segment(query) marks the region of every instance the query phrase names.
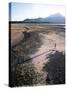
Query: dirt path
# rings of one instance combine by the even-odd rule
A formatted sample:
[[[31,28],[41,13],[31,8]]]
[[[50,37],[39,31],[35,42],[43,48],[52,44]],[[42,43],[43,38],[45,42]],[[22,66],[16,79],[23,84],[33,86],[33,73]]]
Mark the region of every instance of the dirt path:
[[[42,40],[43,44],[35,54],[30,55],[30,57],[34,57],[38,55],[40,56],[37,57],[32,59],[32,63],[34,64],[34,68],[35,67],[37,72],[41,73],[42,71],[42,69],[45,62],[45,65],[48,61],[46,58],[49,53],[53,53],[56,52],[52,50],[64,51],[64,38],[54,33],[52,34],[53,33],[49,34],[43,34],[41,33],[38,35],[42,36]],[[42,52],[43,53],[45,54],[40,55]],[[55,47],[55,45],[56,45],[56,46]],[[46,75],[45,74],[45,76],[46,76]]]

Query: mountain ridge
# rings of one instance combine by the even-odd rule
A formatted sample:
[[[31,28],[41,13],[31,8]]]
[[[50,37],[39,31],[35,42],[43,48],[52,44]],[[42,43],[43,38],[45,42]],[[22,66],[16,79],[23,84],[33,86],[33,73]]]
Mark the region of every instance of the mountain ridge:
[[[55,13],[57,14],[48,15],[50,16],[44,18],[40,17],[36,18],[30,18],[32,19],[28,18],[24,19],[25,20],[17,21],[9,21],[11,24],[11,22],[14,23],[40,23],[53,24],[65,24],[65,17],[59,13]]]
[[[39,17],[40,18],[28,19],[28,18],[23,21],[24,22],[25,22],[32,23],[30,22],[34,23],[32,22],[39,23],[59,23],[64,24],[65,22],[65,17],[58,13],[51,15],[45,18]]]

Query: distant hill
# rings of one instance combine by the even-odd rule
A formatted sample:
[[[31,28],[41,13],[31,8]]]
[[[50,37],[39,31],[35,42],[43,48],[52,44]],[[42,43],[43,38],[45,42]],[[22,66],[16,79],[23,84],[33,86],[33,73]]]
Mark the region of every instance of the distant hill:
[[[26,19],[22,22],[27,23],[47,23],[60,24],[64,24],[65,22],[65,17],[58,13],[57,14],[51,15],[45,18],[41,18],[31,19]]]
[[[52,15],[51,15],[45,18],[40,18],[28,19],[28,18],[23,21],[8,21],[11,23],[40,23],[53,24],[65,24],[65,17],[60,14],[61,13],[57,13]]]

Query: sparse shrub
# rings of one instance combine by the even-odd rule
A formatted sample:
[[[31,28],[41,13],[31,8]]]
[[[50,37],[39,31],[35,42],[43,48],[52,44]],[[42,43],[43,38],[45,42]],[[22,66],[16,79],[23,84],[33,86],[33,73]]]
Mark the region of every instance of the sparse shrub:
[[[65,82],[65,55],[61,52],[56,51],[54,54],[50,54],[47,58],[49,59],[49,61],[43,69],[43,72],[45,69],[48,73],[47,79],[46,79],[48,84],[64,84]]]
[[[26,86],[31,85],[35,85],[39,84],[42,79],[42,74],[41,74],[37,72],[35,72],[35,70],[33,69],[35,69],[33,65],[34,64],[27,63],[23,63],[25,64],[18,64],[16,67],[16,86],[19,86],[26,85],[24,86],[28,85]]]

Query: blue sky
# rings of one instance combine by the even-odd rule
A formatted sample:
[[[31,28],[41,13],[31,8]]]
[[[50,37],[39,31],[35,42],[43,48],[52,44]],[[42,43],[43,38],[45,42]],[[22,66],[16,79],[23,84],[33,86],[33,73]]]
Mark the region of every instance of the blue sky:
[[[43,17],[47,17],[52,14],[59,13],[63,15],[64,17],[65,15],[65,7],[64,6],[54,5],[50,5],[38,4],[24,3],[17,3],[13,2],[12,4],[11,2],[11,21],[21,21],[27,18],[34,18]],[[10,8],[9,9],[10,11]]]

